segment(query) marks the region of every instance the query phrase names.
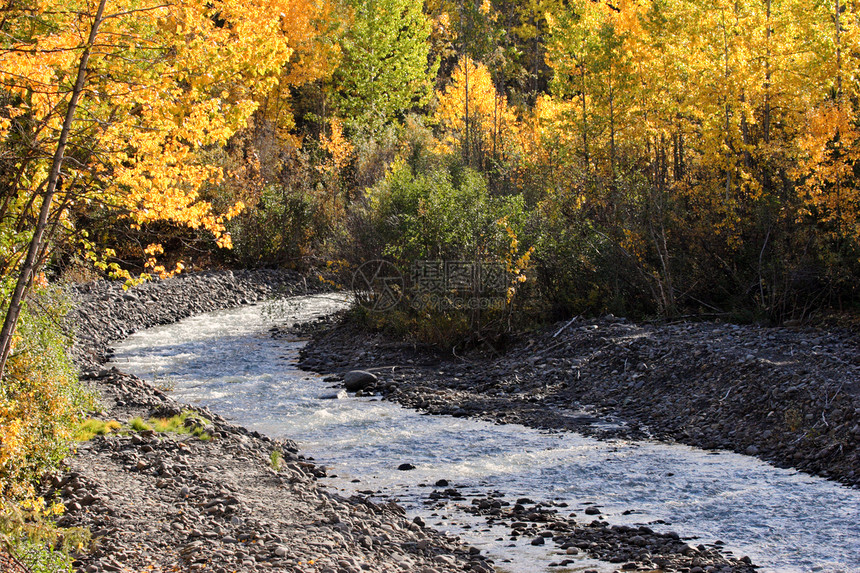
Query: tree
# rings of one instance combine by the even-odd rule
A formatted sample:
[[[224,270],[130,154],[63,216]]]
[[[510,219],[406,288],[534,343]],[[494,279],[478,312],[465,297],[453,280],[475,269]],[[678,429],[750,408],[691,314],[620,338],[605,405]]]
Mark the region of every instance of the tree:
[[[820,18],[820,36],[830,40],[817,53],[816,68],[821,75],[822,90],[818,93],[820,97],[805,119],[805,133],[800,141],[801,160],[797,175],[801,176],[806,216],[814,213],[816,220],[826,225],[829,234],[840,240],[846,239],[860,245],[860,187],[857,183],[857,174],[860,170],[860,115],[857,104],[860,91],[855,79],[860,68],[860,51],[860,18],[855,4],[848,5],[844,0],[818,4],[829,11],[828,18]]]
[[[439,103],[436,112],[436,119],[446,134],[445,142],[452,151],[459,148],[467,165],[480,169],[488,169],[490,160],[497,166],[502,163],[510,156],[517,141],[518,124],[516,114],[508,105],[505,95],[497,90],[487,66],[464,57],[454,70],[450,84],[438,96]]]
[[[288,13],[286,0],[160,0],[36,0],[7,7],[0,23],[0,117],[0,176],[5,190],[0,207],[0,232],[4,275],[18,277],[6,303],[6,315],[0,339],[0,377],[13,345],[13,335],[21,306],[37,272],[64,231],[75,231],[69,210],[76,205],[112,211],[135,227],[157,221],[208,230],[222,246],[230,244],[223,222],[243,207],[239,203],[218,214],[198,193],[202,185],[220,178],[219,166],[206,162],[204,151],[210,146],[223,145],[256,109],[258,99],[274,86],[281,69],[292,53],[279,15]],[[146,250],[155,254],[159,247],[153,244]]]
[[[428,61],[430,26],[428,18],[424,15],[421,4],[410,0],[351,0],[348,4],[352,11],[352,17],[342,45],[343,57],[341,65],[335,75],[336,94],[335,101],[342,116],[347,119],[351,127],[373,133],[395,120],[404,112],[427,103],[436,71],[436,64]]]

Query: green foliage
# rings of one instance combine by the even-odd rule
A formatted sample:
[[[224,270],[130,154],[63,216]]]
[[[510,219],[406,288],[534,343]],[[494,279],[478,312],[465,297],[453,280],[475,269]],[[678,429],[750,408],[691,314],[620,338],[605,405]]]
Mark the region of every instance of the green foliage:
[[[96,436],[100,436],[119,431],[122,427],[121,423],[115,420],[105,421],[89,418],[81,423],[76,430],[75,437],[75,441],[87,441],[92,439]]]
[[[352,20],[343,42],[343,60],[335,75],[336,94],[335,101],[342,116],[348,119],[348,126],[360,132],[378,133],[380,129],[410,109],[427,104],[437,67],[429,61],[429,43],[430,27],[428,18],[424,15],[421,3],[408,0],[349,0],[347,4],[352,11]]]
[[[397,266],[405,277],[409,277],[414,264],[445,265],[452,262],[475,270],[480,264],[499,269],[501,282],[491,291],[478,289],[476,275],[472,275],[468,285],[450,286],[441,291],[424,292],[415,284],[407,284],[408,291],[398,307],[379,314],[357,312],[356,318],[372,328],[388,329],[416,340],[446,347],[500,336],[511,329],[512,300],[526,278],[525,271],[532,251],[518,241],[526,221],[525,203],[521,195],[494,196],[488,191],[486,179],[479,173],[456,162],[437,162],[421,159],[424,154],[419,149],[406,160],[396,160],[385,179],[369,190],[363,204],[352,213],[359,222],[353,229],[353,236],[360,236],[362,245],[372,245],[374,249],[344,253],[344,258],[357,266],[365,259],[387,259]],[[413,169],[412,164],[424,166],[425,170]]]
[[[71,554],[89,547],[91,540],[90,532],[82,528],[57,528],[53,521],[53,517],[62,513],[64,508],[60,502],[48,507],[42,498],[31,497],[18,503],[5,500],[0,501],[0,543],[4,546],[33,573],[71,573],[73,570]]]
[[[281,453],[277,450],[273,450],[270,454],[270,458],[269,459],[271,467],[276,471],[280,471],[283,463],[283,458]]]
[[[45,471],[56,467],[69,452],[83,413],[96,407],[95,396],[83,388],[66,353],[70,340],[59,326],[69,304],[60,289],[37,286],[21,315],[6,373],[0,385],[0,544],[34,573],[72,572],[71,551],[80,549],[89,544],[89,532],[81,529],[58,529],[51,518],[63,511],[61,503],[48,507],[42,499],[35,496],[33,484]],[[6,278],[2,283],[5,303],[12,283]],[[100,431],[94,427],[90,427],[90,431]]]
[[[306,195],[286,187],[268,185],[264,189],[254,210],[246,213],[236,219],[230,226],[234,239],[235,256],[251,265],[271,263],[283,264],[300,260],[306,243],[305,236],[310,233],[311,206]]]
[[[74,572],[73,558],[65,552],[56,550],[48,545],[24,541],[12,544],[11,553],[29,569],[30,573],[70,573]]]
[[[211,423],[211,422],[191,411],[186,411],[178,415],[173,416],[169,418],[150,418],[145,421],[140,417],[136,417],[128,421],[129,429],[139,432],[150,430],[159,433],[173,433],[183,435],[192,435],[204,441],[210,440],[212,436],[204,430],[205,426]]]
[[[0,385],[0,495],[14,498],[23,495],[30,483],[48,469],[55,467],[68,453],[79,421],[84,413],[95,407],[95,396],[84,389],[77,379],[76,371],[65,351],[71,340],[61,329],[60,324],[68,304],[60,289],[42,287],[31,296],[20,319],[6,373]],[[7,279],[2,282],[5,295],[11,286]]]
[[[503,260],[509,247],[509,238],[504,226],[498,223],[503,220],[517,233],[521,232],[525,220],[523,199],[519,196],[494,197],[489,194],[485,178],[474,170],[453,165],[432,170],[427,173],[414,173],[411,167],[403,161],[395,162],[387,178],[367,193],[367,216],[377,233],[383,246],[381,254],[402,263],[410,263],[416,260]]]
[[[470,319],[470,313],[455,309],[447,310],[424,309],[421,313],[415,309],[404,306],[399,306],[382,313],[373,312],[360,306],[353,309],[347,316],[347,320],[368,330],[384,332],[395,339],[407,340],[415,344],[421,344],[447,351],[463,345],[469,346],[477,344],[477,336],[493,339],[498,333],[483,329],[479,332],[475,325]]]
[[[129,425],[131,429],[138,432],[150,430],[153,428],[148,424],[140,417],[135,417],[129,421]]]

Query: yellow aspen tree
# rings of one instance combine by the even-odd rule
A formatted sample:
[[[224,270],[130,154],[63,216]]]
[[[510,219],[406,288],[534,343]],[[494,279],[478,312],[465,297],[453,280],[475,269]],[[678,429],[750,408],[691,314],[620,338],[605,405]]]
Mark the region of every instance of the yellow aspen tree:
[[[290,58],[284,60],[277,82],[271,90],[262,97],[257,114],[275,126],[280,140],[299,148],[300,142],[294,132],[295,122],[292,97],[292,92],[296,87],[331,78],[339,63],[342,55],[338,40],[342,33],[342,18],[335,13],[336,4],[328,0],[296,0],[284,3],[280,26],[291,52]]]
[[[452,75],[451,84],[438,94],[438,104],[435,116],[444,133],[443,143],[450,153],[460,149],[465,157],[470,158],[475,167],[486,168],[488,159],[503,161],[510,156],[517,142],[518,122],[516,114],[508,104],[506,96],[497,90],[487,66],[465,57],[459,62]]]
[[[221,246],[231,244],[223,223],[243,207],[237,203],[219,214],[199,196],[200,187],[221,177],[219,166],[207,163],[203,149],[224,144],[251,116],[260,97],[275,87],[280,72],[292,53],[285,27],[289,3],[285,0],[98,0],[33,0],[11,8],[2,22],[4,34],[0,38],[0,94],[5,105],[0,110],[0,135],[7,167],[4,183],[9,188],[0,205],[0,224],[4,238],[19,237],[2,243],[5,269],[18,278],[5,303],[6,315],[0,339],[0,374],[7,359],[20,305],[55,238],[71,225],[69,210],[74,204],[111,209],[136,226],[158,221],[210,231]]]
[[[807,114],[805,133],[800,142],[801,160],[796,174],[803,182],[802,188],[805,193],[805,215],[810,215],[830,228],[834,237],[848,239],[856,244],[860,241],[860,187],[856,182],[856,169],[860,161],[860,135],[857,99],[860,94],[856,79],[860,69],[860,18],[856,5],[845,0],[830,0],[818,5],[828,16],[817,18],[819,37],[826,38],[827,42],[818,44],[816,67],[820,81],[819,99]]]

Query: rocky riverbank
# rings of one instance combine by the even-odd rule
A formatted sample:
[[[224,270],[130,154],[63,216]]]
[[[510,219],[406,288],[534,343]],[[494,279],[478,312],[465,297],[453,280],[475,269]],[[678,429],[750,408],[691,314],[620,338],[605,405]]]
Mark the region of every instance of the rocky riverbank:
[[[95,550],[81,555],[76,563],[79,572],[203,571],[215,573],[269,571],[310,572],[405,572],[492,571],[491,565],[475,550],[407,519],[395,504],[375,504],[360,496],[346,499],[317,487],[316,480],[325,470],[302,456],[294,442],[277,441],[234,425],[212,412],[176,403],[166,393],[137,378],[102,366],[109,344],[141,328],[172,322],[193,314],[244,304],[284,294],[304,294],[318,289],[293,272],[258,271],[198,274],[145,284],[125,292],[119,285],[101,282],[73,288],[76,306],[69,319],[79,333],[74,355],[81,368],[81,377],[101,395],[102,410],[93,417],[127,423],[133,419],[168,418],[186,412],[184,426],[200,435],[130,428],[80,444],[77,455],[66,460],[66,471],[45,478],[45,495],[61,498],[67,509],[60,525],[89,527],[95,540]]]
[[[600,319],[576,319],[518,337],[503,355],[485,349],[455,358],[377,334],[366,333],[349,324],[340,324],[318,336],[302,350],[302,368],[335,375],[353,369],[371,370],[377,379],[361,391],[381,393],[388,399],[435,414],[472,416],[504,423],[519,423],[538,428],[575,430],[588,435],[658,438],[708,449],[724,449],[758,457],[779,466],[792,467],[858,487],[860,479],[860,342],[850,332],[734,325],[711,322],[695,322],[664,325],[638,325],[610,316]],[[611,427],[594,423],[607,417],[622,423]]]

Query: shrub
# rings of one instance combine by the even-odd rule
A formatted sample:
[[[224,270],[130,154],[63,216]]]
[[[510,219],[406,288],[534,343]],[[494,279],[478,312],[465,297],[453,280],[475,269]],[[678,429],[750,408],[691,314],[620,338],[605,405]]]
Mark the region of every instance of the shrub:
[[[564,319],[578,314],[595,315],[611,312],[619,315],[640,317],[654,314],[654,308],[651,284],[652,276],[642,270],[642,261],[614,241],[593,222],[583,218],[567,217],[543,208],[532,213],[526,232],[535,249],[533,257],[533,300],[539,301],[540,315],[551,321]]]
[[[57,528],[52,519],[63,512],[64,508],[60,502],[49,506],[42,498],[32,497],[17,502],[5,500],[0,501],[0,547],[4,547],[32,573],[69,573],[73,571],[71,552],[84,550],[90,545],[91,537],[88,530],[81,528]]]
[[[39,287],[27,303],[21,315],[15,337],[14,345],[0,389],[0,493],[3,497],[15,499],[26,495],[29,485],[45,471],[56,466],[68,453],[76,430],[84,413],[95,407],[95,397],[78,382],[75,368],[65,352],[70,340],[60,327],[61,321],[69,305],[59,288]]]
[[[517,234],[521,231],[525,219],[523,199],[519,196],[490,196],[485,178],[476,171],[456,165],[438,166],[425,173],[414,173],[410,165],[403,161],[397,161],[383,181],[368,191],[365,207],[366,218],[381,240],[383,246],[381,254],[402,263],[422,259],[459,260],[503,260],[510,246],[509,235],[502,221]]]
[[[269,459],[271,467],[276,471],[280,471],[283,463],[283,458],[281,453],[277,450],[273,450],[270,454],[270,458]]]
[[[344,253],[343,258],[351,262],[353,268],[370,259],[385,259],[394,264],[405,278],[407,291],[398,307],[379,314],[357,312],[355,316],[368,325],[410,335],[416,340],[445,346],[496,338],[511,329],[511,302],[523,281],[531,250],[519,242],[525,221],[524,201],[520,195],[494,196],[488,191],[486,179],[479,173],[456,163],[419,162],[398,160],[393,165],[386,178],[368,191],[361,206],[354,210],[355,222],[352,234],[361,248]],[[443,278],[429,290],[421,274],[426,271]],[[487,287],[486,272],[493,273],[492,288]],[[459,274],[458,280],[452,280],[454,267]],[[423,165],[425,170],[414,169],[415,164]]]

